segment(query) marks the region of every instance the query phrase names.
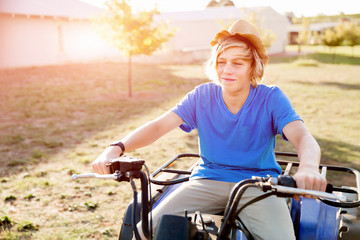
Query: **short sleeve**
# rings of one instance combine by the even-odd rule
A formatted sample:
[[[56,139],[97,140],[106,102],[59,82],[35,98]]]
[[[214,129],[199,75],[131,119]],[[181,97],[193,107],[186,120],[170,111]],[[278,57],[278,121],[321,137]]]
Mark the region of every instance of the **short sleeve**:
[[[195,89],[188,93],[172,110],[174,112],[182,119],[184,123],[183,124],[179,126],[183,131],[187,132],[191,132],[192,130],[197,128],[196,119],[196,104],[198,91],[195,87]]]
[[[270,105],[272,117],[273,126],[275,134],[280,134],[284,140],[287,140],[286,136],[283,133],[283,128],[289,123],[293,121],[299,120],[303,121],[300,117],[296,112],[293,107],[289,99],[284,92],[277,87],[276,87],[271,95],[270,101],[268,102]]]

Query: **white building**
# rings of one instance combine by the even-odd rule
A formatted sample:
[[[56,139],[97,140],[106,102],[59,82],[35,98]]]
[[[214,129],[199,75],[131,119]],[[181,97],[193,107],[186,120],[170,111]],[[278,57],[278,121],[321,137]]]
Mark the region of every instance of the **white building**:
[[[71,62],[88,61],[108,58],[120,60],[121,56],[118,50],[111,46],[96,32],[91,19],[104,10],[77,0],[0,0],[0,68],[59,64]],[[268,7],[244,9],[233,7],[221,7],[219,8],[208,8],[201,11],[175,12],[162,13],[158,18],[169,21],[171,27],[176,29],[175,36],[166,45],[165,50],[159,52],[153,56],[139,57],[133,59],[137,61],[170,61],[185,62],[203,59],[209,55],[210,42],[218,31],[228,27],[234,20],[247,17],[251,12],[255,12],[263,28],[269,30],[274,33],[275,39],[268,51],[270,54],[284,52],[287,41],[287,29],[289,24],[287,18]]]
[[[0,0],[0,68],[59,64],[69,62],[88,61],[88,60],[101,58],[104,56],[118,55],[117,51],[106,43],[95,31],[91,22],[91,17],[101,12],[101,9],[92,6],[77,0]]]
[[[248,8],[244,9],[235,7],[213,7],[198,11],[176,12],[161,13],[160,19],[167,20],[170,22],[170,27],[177,29],[174,38],[167,44],[169,50],[182,53],[191,52],[191,54],[187,54],[188,57],[203,58],[205,54],[208,55],[210,47],[210,41],[213,40],[216,33],[223,29],[227,29],[235,20],[242,18],[247,19],[253,14],[255,14],[262,29],[266,30],[274,36],[274,40],[272,44],[268,49],[268,54],[274,54],[284,52],[287,42],[287,30],[290,24],[286,16],[279,14],[270,7],[266,7]]]

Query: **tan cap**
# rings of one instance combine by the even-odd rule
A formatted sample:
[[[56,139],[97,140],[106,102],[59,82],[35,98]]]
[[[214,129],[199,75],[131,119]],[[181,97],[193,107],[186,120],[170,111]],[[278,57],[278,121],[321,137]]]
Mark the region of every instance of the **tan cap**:
[[[233,23],[228,30],[223,30],[217,33],[214,40],[210,42],[212,47],[213,46],[219,43],[225,38],[229,36],[239,36],[246,39],[247,40],[254,46],[258,53],[260,57],[263,61],[266,66],[267,63],[269,58],[267,54],[260,35],[258,32],[251,24],[244,20],[240,19]]]

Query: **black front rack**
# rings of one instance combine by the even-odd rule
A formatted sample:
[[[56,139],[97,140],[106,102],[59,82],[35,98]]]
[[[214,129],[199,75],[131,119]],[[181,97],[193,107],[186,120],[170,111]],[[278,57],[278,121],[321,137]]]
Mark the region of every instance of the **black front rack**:
[[[186,153],[184,154],[180,154],[175,156],[164,164],[157,170],[152,174],[150,179],[151,183],[159,185],[170,185],[177,184],[188,181],[192,170],[198,163],[195,164],[186,171],[183,170],[169,169],[174,163],[175,161],[180,160],[186,158],[199,158],[200,154]],[[355,188],[344,187],[340,187],[334,186],[333,191],[346,193],[357,194],[357,198],[356,201],[342,203],[341,207],[348,208],[356,207],[360,205],[360,173],[355,169],[347,167],[343,167],[330,165],[320,165],[319,168],[321,170],[321,174],[326,178],[327,171],[344,172],[353,174],[355,178],[356,186]],[[277,160],[278,164],[284,168],[283,173],[285,175],[289,175],[291,170],[299,166],[299,162],[294,161],[282,160]],[[285,157],[296,158],[299,156],[295,153],[285,152],[275,152],[276,157]],[[174,174],[174,178],[165,180],[160,180],[154,179],[161,173],[167,173]],[[333,205],[332,202],[325,199],[320,199],[324,202],[330,205]]]
[[[183,158],[200,158],[200,154],[187,153],[183,153],[185,154],[180,154],[175,156],[164,164],[157,170],[151,174],[151,180],[150,178],[151,183],[153,183],[159,185],[171,185],[180,183],[185,182],[189,180],[189,177],[182,177],[185,175],[190,175],[192,170],[197,164],[193,165],[190,169],[186,171],[182,170],[178,170],[168,169],[174,162]],[[169,180],[164,180],[164,181],[154,179],[161,173],[171,173],[175,175],[178,175],[183,176],[175,179]]]

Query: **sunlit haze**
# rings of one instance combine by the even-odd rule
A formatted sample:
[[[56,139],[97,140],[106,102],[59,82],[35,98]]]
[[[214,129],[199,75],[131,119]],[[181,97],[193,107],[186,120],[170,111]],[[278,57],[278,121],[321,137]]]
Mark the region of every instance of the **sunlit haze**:
[[[237,7],[247,7],[270,6],[276,11],[282,14],[286,12],[293,12],[297,17],[306,16],[316,16],[321,14],[326,15],[335,15],[340,13],[351,14],[355,14],[360,13],[360,1],[352,0],[344,0],[340,1],[330,0],[307,0],[295,1],[287,0],[289,1],[281,0],[233,0],[233,1]],[[135,9],[144,10],[152,9],[156,5],[159,11],[182,11],[201,10],[205,8],[209,1],[210,0],[135,0],[131,0],[131,4]],[[99,6],[106,1],[104,0],[81,0]]]

